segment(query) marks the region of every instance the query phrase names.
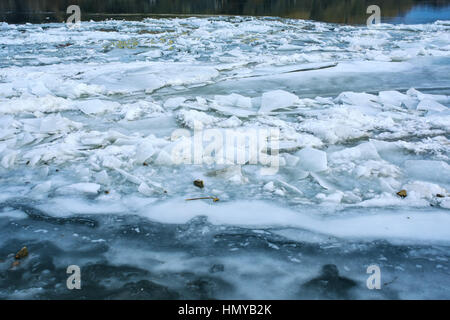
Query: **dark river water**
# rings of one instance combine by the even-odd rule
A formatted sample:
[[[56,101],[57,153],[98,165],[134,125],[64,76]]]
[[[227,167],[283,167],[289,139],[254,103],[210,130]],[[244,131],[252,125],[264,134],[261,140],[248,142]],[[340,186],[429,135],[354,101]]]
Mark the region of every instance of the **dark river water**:
[[[66,9],[69,5],[75,4],[80,6],[82,14],[82,20],[103,20],[109,18],[132,20],[141,19],[148,16],[159,15],[179,16],[188,15],[240,15],[263,16],[274,16],[339,23],[356,24],[365,23],[368,16],[366,10],[369,5],[378,5],[381,9],[381,22],[414,24],[418,23],[426,23],[450,18],[450,0],[423,1],[419,0],[271,0],[132,0],[126,1],[114,0],[2,0],[0,3],[0,19],[9,23],[24,23],[61,22],[67,18]]]

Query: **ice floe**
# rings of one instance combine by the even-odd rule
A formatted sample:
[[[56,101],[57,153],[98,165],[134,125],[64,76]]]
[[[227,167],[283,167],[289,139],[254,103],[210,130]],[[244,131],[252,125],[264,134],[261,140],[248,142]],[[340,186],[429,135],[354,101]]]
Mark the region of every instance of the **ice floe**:
[[[146,19],[140,22],[123,21],[85,22],[77,32],[70,31],[62,24],[50,24],[45,30],[38,25],[16,26],[2,23],[0,85],[0,167],[2,183],[2,199],[21,196],[37,200],[47,196],[49,204],[71,213],[130,213],[129,208],[151,219],[167,223],[185,222],[198,215],[205,215],[214,223],[305,228],[335,236],[395,238],[448,241],[448,220],[450,100],[448,79],[450,51],[449,26],[446,22],[409,26],[382,25],[372,31],[362,27],[322,24],[299,20],[247,19],[237,17]],[[105,47],[109,42],[134,38],[140,43],[135,51]],[[273,130],[276,134],[265,136],[256,148],[251,148],[247,133],[253,130]],[[221,198],[212,208],[211,201],[183,202],[178,199],[202,195]],[[395,213],[388,208],[415,210],[412,225],[402,226],[406,212]],[[212,138],[225,136],[233,132],[233,143],[215,146]],[[204,190],[192,187],[192,181],[200,177],[207,182]],[[259,170],[275,163],[278,167],[268,177]],[[355,208],[361,211],[357,217],[341,218]],[[370,208],[383,209],[373,216],[363,214]],[[204,138],[200,152],[195,151],[198,136]],[[244,154],[242,163],[236,163],[235,151]],[[395,194],[402,188],[409,193],[404,199]],[[438,231],[420,233],[420,226]],[[314,211],[315,217],[304,215],[304,211]],[[98,31],[106,27],[115,32]],[[138,32],[143,29],[156,32]]]

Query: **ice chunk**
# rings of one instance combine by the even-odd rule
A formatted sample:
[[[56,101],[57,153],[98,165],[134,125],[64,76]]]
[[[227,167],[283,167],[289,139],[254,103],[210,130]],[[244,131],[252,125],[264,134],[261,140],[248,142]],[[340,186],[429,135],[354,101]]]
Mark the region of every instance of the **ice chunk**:
[[[168,149],[162,149],[158,154],[155,160],[154,159],[154,164],[160,166],[167,166],[185,162],[191,159],[188,156],[182,157],[185,154],[178,154],[174,155],[172,151]],[[187,146],[188,141],[187,139],[183,139]],[[182,143],[178,142],[178,146]]]
[[[297,136],[296,134],[297,140],[297,144],[301,147],[320,147],[323,145],[322,141],[318,138],[312,135],[308,134],[298,134]]]
[[[448,110],[448,108],[436,101],[429,99],[425,99],[421,101],[420,102],[417,106],[417,110],[422,111],[434,111],[441,112],[447,110]]]
[[[333,185],[320,175],[316,173],[310,172],[309,175],[323,188],[327,190],[334,190],[337,188]]]
[[[10,99],[3,103],[2,104],[2,108],[0,109],[0,113],[15,114],[23,112],[35,112],[37,111],[47,113],[59,111],[70,110],[74,109],[73,107],[73,103],[65,99],[48,95],[44,97],[29,97],[23,96],[20,98],[14,99]]]
[[[293,167],[297,166],[298,162],[300,161],[299,157],[294,156],[288,153],[287,153],[282,154],[282,155],[285,161],[287,167]]]
[[[7,97],[14,96],[16,93],[14,89],[14,85],[11,83],[0,83],[0,97]]]
[[[322,193],[317,194],[316,197],[317,199],[321,200],[326,203],[339,203],[341,202],[344,195],[344,193],[340,191],[337,191],[331,194],[327,195],[326,195]]]
[[[350,161],[361,160],[379,160],[381,159],[374,144],[370,142],[365,142],[367,143],[362,143],[357,146],[351,148],[347,148],[339,151],[334,152],[330,154],[330,160],[334,163],[346,163]]]
[[[426,181],[440,182],[444,183],[448,185],[450,182],[450,167],[447,163],[442,161],[428,160],[407,160],[404,164],[405,169],[408,174],[409,175],[414,178]]]
[[[374,177],[378,178],[383,177],[396,177],[400,174],[400,170],[396,166],[386,162],[386,161],[382,160],[376,161],[378,160],[367,160],[362,162],[355,168],[354,172],[357,178],[365,177],[368,178]]]
[[[358,139],[369,136],[371,130],[383,128],[390,130],[395,124],[392,118],[386,115],[382,116],[375,116],[380,112],[375,112],[374,117],[364,113],[361,107],[349,106],[343,106],[333,107],[316,113],[316,117],[299,118],[300,121],[299,126],[303,131],[311,133],[323,140],[332,144],[352,139]]]
[[[155,148],[153,147],[153,143],[149,141],[144,141],[139,144],[139,145],[136,151],[135,160],[136,158],[136,163],[140,164],[144,163],[144,162],[155,154]]]
[[[105,170],[101,170],[103,171],[99,172],[95,175],[96,179],[97,182],[104,185],[108,185],[111,181],[110,182],[110,178]]]
[[[92,99],[94,100],[89,100],[78,103],[78,106],[81,111],[86,114],[101,114],[106,112],[107,111],[111,111],[117,108],[120,104],[116,102],[108,102],[103,100],[97,99]]]
[[[72,87],[67,85],[67,89],[69,89],[69,96],[77,98],[83,96],[87,96],[105,93],[105,89],[104,86],[96,85],[94,84],[90,85],[82,83],[80,83]],[[72,92],[70,95],[70,91]]]
[[[152,114],[158,114],[164,112],[164,109],[156,103],[147,101],[140,101],[131,104],[127,104],[123,106],[123,110],[125,114],[124,119],[130,121],[136,120],[140,118],[143,114],[147,113]]]
[[[295,95],[286,91],[282,90],[273,90],[275,91],[270,91],[263,94],[261,101],[261,106],[258,113],[267,113],[272,111],[278,109],[289,107],[299,101],[299,98]]]
[[[15,163],[18,152],[10,150],[1,160],[1,165],[5,168],[10,168],[15,165],[13,164]]]
[[[150,50],[139,54],[139,56],[144,56],[146,57],[155,59],[161,57],[162,53],[161,52],[161,50]]]
[[[182,97],[173,97],[175,98],[170,98],[165,101],[164,103],[164,107],[170,109],[174,109],[178,107],[183,104],[186,100],[186,98]]]
[[[448,209],[450,209],[450,198],[448,197],[446,198],[441,200],[440,203],[439,202],[440,207]]]
[[[141,194],[148,196],[151,196],[154,192],[155,191],[148,186],[145,182],[144,182],[139,185],[138,190]]]
[[[263,188],[263,190],[270,192],[274,192],[275,190],[275,186],[273,181],[269,181],[271,182],[266,183]]]
[[[215,100],[210,106],[210,108],[215,110],[219,113],[228,116],[235,116],[241,118],[248,118],[249,116],[256,115],[256,113],[257,112],[246,109],[234,107],[223,106],[219,105]]]
[[[421,101],[426,99],[427,100],[432,100],[443,103],[450,102],[450,96],[443,95],[425,94],[413,88],[412,88],[407,91],[407,95],[413,97],[414,97]]]
[[[351,105],[360,106],[379,107],[378,101],[378,97],[374,95],[365,93],[347,92],[343,92],[334,100],[338,103],[339,103]]]
[[[230,95],[217,95],[214,97],[218,104],[225,106],[233,107],[250,108],[252,107],[252,103],[251,98],[242,96],[243,95],[235,94],[234,93]]]
[[[446,195],[447,191],[443,188],[438,185],[432,183],[420,181],[415,181],[405,185],[401,188],[406,190],[409,198],[419,198],[417,199],[424,198],[430,200],[438,195],[436,194]]]
[[[196,98],[196,105],[199,107],[203,108],[207,107],[208,103],[206,99],[202,97],[198,96]]]
[[[33,188],[30,193],[34,194],[39,195],[46,193],[50,191],[52,185],[51,181],[48,181],[38,184],[34,187]]]
[[[393,62],[398,62],[405,61],[411,59],[411,54],[404,50],[395,50],[390,53],[390,57]]]
[[[295,193],[299,195],[303,195],[303,192],[296,187],[279,179],[275,180],[282,186],[291,192]]]
[[[312,148],[306,147],[295,154],[299,159],[299,166],[302,170],[307,171],[314,172],[318,172],[326,170],[328,168],[327,163],[327,156],[326,152]]]
[[[57,114],[58,115],[51,115],[41,119],[36,119],[36,125],[39,124],[38,131],[34,132],[45,133],[68,132],[74,129],[78,129],[83,126],[81,123],[75,122],[68,119]]]
[[[217,126],[224,128],[231,128],[238,127],[242,125],[242,121],[238,118],[235,116],[231,116],[231,117],[218,123]]]
[[[34,85],[29,84],[28,86],[28,90],[33,94],[37,96],[42,96],[51,95],[51,91],[45,86],[45,84],[41,81],[38,82],[33,84]]]
[[[210,127],[210,126],[218,121],[217,117],[212,116],[200,111],[192,110],[182,110],[178,113],[177,118],[183,125],[192,129],[196,128],[197,129],[201,129],[206,127]]]
[[[132,107],[134,108],[129,108],[126,111],[124,118],[126,120],[131,121],[139,119],[141,117],[143,113],[142,109],[139,107]]]
[[[38,57],[37,60],[42,64],[55,64],[61,61],[60,60],[60,59],[56,57]]]
[[[382,103],[386,106],[389,106],[400,107],[403,105],[407,107],[409,109],[413,109],[417,104],[417,100],[407,95],[401,93],[397,91],[383,91],[379,92],[379,98]]]
[[[238,183],[244,183],[248,182],[248,179],[244,176],[243,175],[241,170],[241,166],[235,165],[236,166],[232,166],[208,172],[207,175],[208,176],[216,177],[224,179],[231,182]]]
[[[129,181],[138,185],[142,184],[144,181],[138,177],[135,176],[119,168],[113,168],[117,171]]]
[[[65,194],[71,194],[75,193],[88,194],[97,194],[100,188],[100,185],[95,183],[78,183],[74,184],[58,188],[56,193]]]

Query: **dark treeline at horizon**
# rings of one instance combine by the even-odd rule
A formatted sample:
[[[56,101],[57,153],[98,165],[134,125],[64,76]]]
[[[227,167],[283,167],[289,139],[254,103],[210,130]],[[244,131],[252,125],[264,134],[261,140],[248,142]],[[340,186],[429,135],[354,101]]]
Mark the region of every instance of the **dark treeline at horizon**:
[[[342,23],[363,23],[367,17],[366,8],[370,5],[376,4],[380,6],[384,17],[395,17],[406,13],[415,5],[425,4],[438,7],[450,4],[450,0],[431,0],[427,1],[419,0],[0,0],[0,17],[11,22],[23,22],[37,14],[51,14],[51,21],[63,21],[66,16],[66,8],[71,5],[79,5],[82,11],[82,19],[104,14],[118,15],[123,14],[136,14],[149,15],[154,14],[185,15],[241,15],[264,16],[276,16]]]

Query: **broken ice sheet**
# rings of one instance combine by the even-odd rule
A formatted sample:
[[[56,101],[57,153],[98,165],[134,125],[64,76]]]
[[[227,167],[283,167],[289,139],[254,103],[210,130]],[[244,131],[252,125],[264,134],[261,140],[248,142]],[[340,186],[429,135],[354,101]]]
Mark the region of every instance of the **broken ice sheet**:
[[[387,277],[395,275],[395,264],[407,269],[393,290],[398,298],[448,298],[448,269],[435,268],[437,256],[449,256],[449,199],[450,61],[449,23],[403,26],[385,24],[375,29],[287,19],[229,17],[193,18],[167,18],[124,21],[83,22],[76,34],[60,24],[18,26],[1,23],[0,55],[7,63],[0,71],[0,252],[8,251],[19,235],[30,240],[31,255],[41,255],[43,261],[53,261],[44,268],[63,268],[58,252],[76,252],[90,263],[109,263],[99,268],[117,281],[126,264],[157,275],[159,283],[192,298],[195,285],[184,288],[183,283],[207,283],[209,288],[222,288],[209,294],[214,298],[298,297],[284,285],[316,276],[322,265],[337,263],[340,271],[364,284],[363,264],[380,262]],[[262,175],[260,169],[269,166],[246,154],[244,163],[233,163],[235,157],[224,155],[224,164],[213,163],[220,151],[250,152],[252,146],[234,141],[211,153],[213,140],[201,141],[203,149],[195,150],[193,142],[214,130],[221,138],[228,132],[246,133],[258,129],[279,130],[275,142],[257,149],[256,156],[280,157],[273,175]],[[408,281],[416,276],[416,261],[407,256],[411,250],[421,257],[423,268],[434,272],[420,272],[428,286],[414,291],[406,290]],[[126,50],[103,51],[103,43],[132,36],[140,42],[135,55]],[[1,283],[0,298],[34,295]],[[190,148],[178,164],[173,159],[175,146]],[[71,45],[59,50],[42,50],[41,46],[66,45],[70,36]],[[188,201],[184,199],[216,196],[220,201]],[[223,265],[213,277],[205,279],[212,265]],[[204,188],[196,188],[192,182],[198,179],[205,181]],[[273,279],[272,292],[260,287]],[[395,194],[402,188],[408,192],[403,199]],[[55,251],[54,261],[42,248]],[[43,288],[38,295],[49,298],[50,293]],[[367,298],[368,292],[359,291],[357,296]],[[380,251],[388,260],[379,261]],[[91,228],[91,220],[102,222]]]

